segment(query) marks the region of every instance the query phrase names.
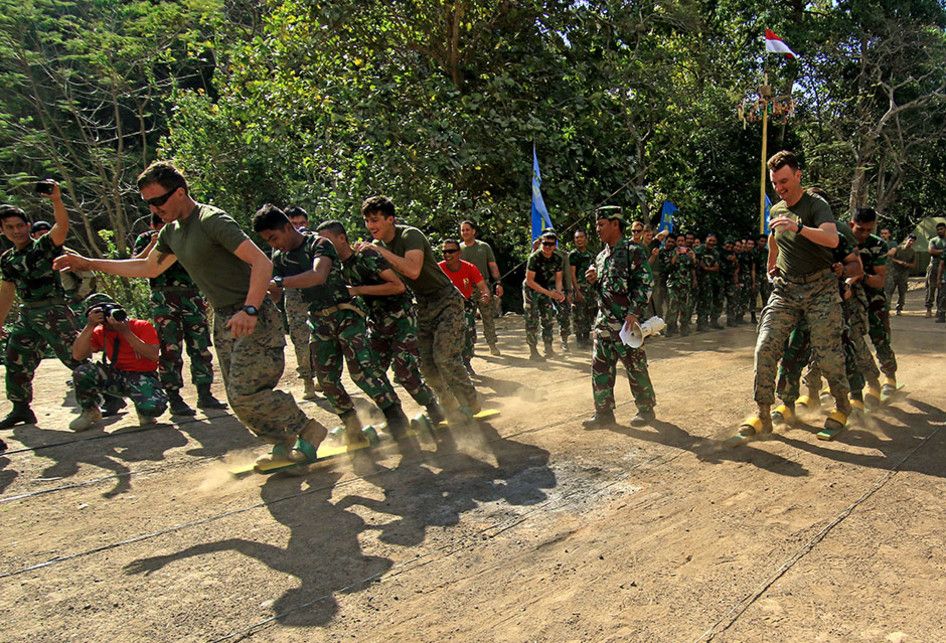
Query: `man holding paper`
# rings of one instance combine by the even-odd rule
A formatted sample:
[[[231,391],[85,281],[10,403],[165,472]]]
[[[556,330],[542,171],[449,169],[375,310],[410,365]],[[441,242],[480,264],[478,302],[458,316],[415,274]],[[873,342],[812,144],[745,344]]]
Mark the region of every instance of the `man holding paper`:
[[[596,211],[596,231],[604,247],[586,273],[587,280],[594,288],[598,301],[598,312],[593,329],[594,339],[592,369],[592,384],[596,415],[582,423],[587,428],[603,428],[615,425],[614,409],[615,405],[613,392],[618,359],[624,364],[638,411],[631,421],[631,426],[645,426],[654,420],[655,393],[648,373],[646,357],[643,347],[633,348],[621,339],[622,330],[629,329],[642,321],[651,294],[652,278],[646,266],[648,257],[642,247],[623,237],[625,222],[619,206],[603,206]],[[625,331],[624,336],[630,339],[630,333]]]

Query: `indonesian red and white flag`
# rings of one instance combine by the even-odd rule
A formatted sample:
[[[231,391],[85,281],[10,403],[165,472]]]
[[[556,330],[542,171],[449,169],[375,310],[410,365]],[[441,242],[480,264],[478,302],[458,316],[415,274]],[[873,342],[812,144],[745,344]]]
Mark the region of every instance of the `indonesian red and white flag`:
[[[781,38],[770,29],[765,29],[765,43],[767,52],[784,54],[790,60],[798,57],[784,42]]]

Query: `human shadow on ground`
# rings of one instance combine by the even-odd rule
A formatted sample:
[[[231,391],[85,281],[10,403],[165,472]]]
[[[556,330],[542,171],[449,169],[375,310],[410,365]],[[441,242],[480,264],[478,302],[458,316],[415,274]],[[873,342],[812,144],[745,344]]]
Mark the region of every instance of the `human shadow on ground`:
[[[342,474],[324,468],[302,478],[272,476],[262,487],[262,499],[275,520],[291,530],[285,547],[243,538],[231,538],[191,546],[174,554],[138,559],[125,567],[127,574],[152,574],[176,561],[226,551],[238,552],[298,580],[299,587],[288,589],[275,600],[273,607],[275,622],[294,627],[327,625],[339,610],[335,594],[362,591],[394,566],[392,559],[363,552],[358,535],[367,530],[380,530],[382,542],[407,547],[422,544],[428,525],[457,525],[462,514],[477,507],[478,502],[504,501],[512,505],[531,505],[545,499],[544,490],[556,486],[555,474],[548,467],[548,451],[499,438],[493,427],[483,426],[475,439],[496,453],[496,466],[457,451],[445,428],[436,453],[421,449],[418,442],[408,446],[401,445],[402,458],[398,467],[385,467],[367,452],[359,452],[356,468],[384,491],[384,501],[351,494],[333,502],[334,485]],[[397,520],[379,525],[369,524],[352,509],[355,505],[368,508],[380,514],[397,516]],[[251,630],[261,622],[234,628],[240,632]],[[435,474],[425,463],[442,470]]]
[[[677,425],[666,421],[654,420],[649,427],[640,428],[618,425],[605,429],[584,429],[593,431],[598,430],[608,430],[618,434],[640,440],[691,452],[702,462],[713,464],[719,464],[725,461],[747,463],[775,474],[793,477],[807,476],[809,471],[799,463],[774,454],[751,448],[750,443],[735,447],[727,446],[725,442],[705,437],[692,435]]]
[[[7,456],[0,456],[0,493],[6,490],[19,474],[19,472],[15,470],[6,468],[10,465],[11,461]]]
[[[946,420],[946,412],[927,403],[909,397],[899,402],[915,409],[915,413],[896,406],[887,406],[867,417],[865,428],[854,426],[841,433],[834,441],[847,445],[873,450],[880,453],[866,453],[841,450],[831,447],[831,442],[814,443],[794,438],[789,434],[775,436],[781,441],[802,451],[828,458],[841,463],[852,464],[884,470],[889,470],[928,436],[943,427]],[[916,468],[912,463],[914,459],[909,459],[905,464],[905,470],[943,476],[943,470],[934,473]],[[901,422],[904,426],[896,425],[887,420],[885,416]],[[879,430],[887,439],[882,439],[876,434]]]

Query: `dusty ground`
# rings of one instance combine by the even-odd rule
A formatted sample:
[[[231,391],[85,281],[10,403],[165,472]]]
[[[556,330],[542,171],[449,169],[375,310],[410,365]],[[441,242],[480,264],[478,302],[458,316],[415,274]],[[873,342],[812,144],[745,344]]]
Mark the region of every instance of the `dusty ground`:
[[[893,319],[904,397],[830,443],[816,441],[810,426],[794,428],[735,451],[718,447],[750,408],[754,330],[748,326],[686,338],[658,339],[647,345],[661,418],[656,428],[585,431],[578,422],[592,410],[587,355],[572,353],[538,368],[526,360],[520,318],[505,318],[500,324],[503,358],[475,359],[481,393],[502,415],[478,430],[454,431],[455,446],[422,444],[420,452],[383,454],[295,479],[229,478],[229,463],[251,460],[262,449],[230,415],[138,430],[133,412],[101,430],[75,435],[66,429],[74,409],[62,407],[67,373],[58,362],[43,362],[37,384],[38,427],[20,427],[5,436],[12,450],[0,458],[0,619],[4,641],[238,640],[356,640],[934,641],[946,638],[946,530],[946,429],[945,328],[915,314]],[[625,379],[618,383],[619,418],[626,422],[634,412]],[[308,402],[305,410],[329,424],[333,415]],[[302,398],[288,366],[285,384]],[[910,292],[913,310],[919,307],[919,292]]]

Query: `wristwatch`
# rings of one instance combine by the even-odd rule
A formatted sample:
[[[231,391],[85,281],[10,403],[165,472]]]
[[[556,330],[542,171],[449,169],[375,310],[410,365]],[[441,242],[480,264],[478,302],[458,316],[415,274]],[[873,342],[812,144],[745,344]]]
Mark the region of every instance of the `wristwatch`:
[[[242,309],[247,315],[255,317],[259,315],[259,311],[256,306],[249,305],[245,305]]]
[[[272,280],[278,288],[283,288],[283,285],[284,277],[280,275],[273,275]]]

